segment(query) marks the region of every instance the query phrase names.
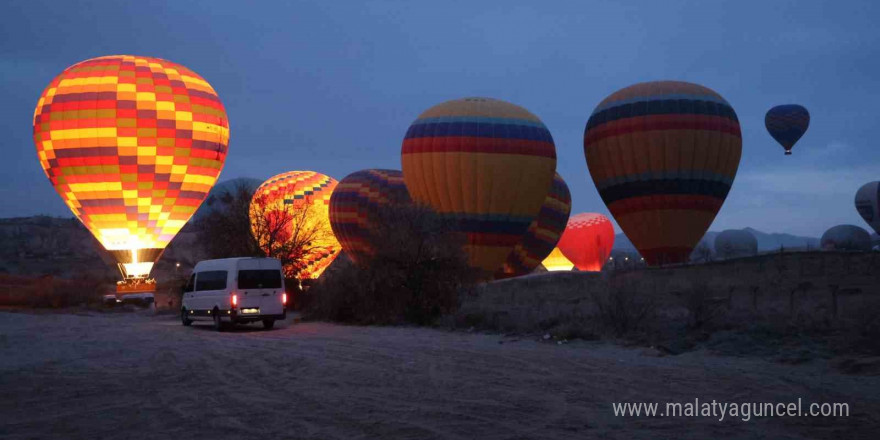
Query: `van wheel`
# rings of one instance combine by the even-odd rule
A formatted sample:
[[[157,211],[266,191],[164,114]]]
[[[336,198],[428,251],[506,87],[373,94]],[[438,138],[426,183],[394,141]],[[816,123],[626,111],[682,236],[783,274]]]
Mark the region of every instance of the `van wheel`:
[[[219,310],[215,308],[212,312],[213,316],[213,329],[219,332],[223,330],[223,324],[220,315]]]
[[[185,326],[190,326],[192,323],[192,319],[191,321],[188,317],[188,312],[185,308],[181,308],[181,321],[184,327]]]
[[[262,321],[264,329],[271,329],[274,327],[275,321],[274,319],[263,319]]]

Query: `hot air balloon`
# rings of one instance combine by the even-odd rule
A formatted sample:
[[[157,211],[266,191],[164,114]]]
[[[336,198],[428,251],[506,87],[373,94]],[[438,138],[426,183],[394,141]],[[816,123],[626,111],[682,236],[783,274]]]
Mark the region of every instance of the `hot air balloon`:
[[[571,271],[574,265],[559,249],[558,247],[554,247],[550,254],[540,263],[549,271]]]
[[[503,101],[487,98],[465,98],[442,103],[427,110],[409,127],[402,146],[402,169],[406,186],[414,202],[428,205],[441,216],[453,220],[458,231],[466,235],[465,251],[471,266],[478,268],[487,279],[500,267],[538,213],[553,179],[556,163],[555,147],[549,131],[537,117],[523,108]]]
[[[752,233],[747,230],[735,230],[732,229],[723,231],[717,235],[714,241],[714,245],[715,253],[725,258],[738,258],[757,255],[758,249],[758,243],[756,237]]]
[[[837,225],[827,230],[822,236],[820,241],[820,245],[823,249],[830,250],[863,251],[869,251],[871,248],[871,241],[869,233],[863,228],[853,225]]]
[[[609,219],[602,214],[590,213],[582,213],[571,217],[558,243],[558,249],[581,271],[599,272],[610,255],[614,242],[614,229]]]
[[[861,217],[880,235],[880,181],[875,181],[864,184],[857,192],[855,198],[855,206]]]
[[[369,241],[370,229],[382,210],[393,209],[394,205],[411,203],[403,178],[402,172],[396,170],[368,169],[355,172],[343,178],[332,192],[329,205],[329,218],[332,229],[346,254],[355,262],[362,261],[374,252]]]
[[[229,131],[225,110],[214,89],[200,76],[184,66],[160,59],[127,55],[117,55],[86,60],[69,67],[52,80],[39,99],[33,118],[33,135],[40,164],[57,192],[76,216],[116,260],[125,281],[119,283],[118,292],[137,291],[149,275],[153,265],[168,244],[198,208],[219,176],[227,154]]]
[[[802,106],[794,104],[776,106],[770,109],[765,116],[765,126],[770,134],[785,150],[785,155],[791,155],[791,150],[795,144],[803,135],[807,131],[810,120],[809,112]]]
[[[590,174],[603,200],[620,227],[650,265],[687,262],[692,250],[707,230],[728,194],[737,170],[742,150],[740,127],[734,110],[721,96],[706,87],[684,82],[662,81],[637,84],[615,92],[600,103],[589,118],[584,135],[584,150]]]
[[[268,255],[283,260],[286,277],[306,280],[318,278],[340,252],[340,246],[332,231],[329,220],[329,204],[331,195],[337,184],[336,180],[326,175],[312,171],[291,171],[271,177],[257,188],[250,205],[250,214],[251,229],[262,250]]]
[[[499,278],[522,275],[532,272],[549,255],[556,245],[567,223],[571,208],[571,196],[567,185],[558,173],[554,177],[553,181],[537,216],[531,223],[527,231],[509,255],[500,272],[495,276]]]

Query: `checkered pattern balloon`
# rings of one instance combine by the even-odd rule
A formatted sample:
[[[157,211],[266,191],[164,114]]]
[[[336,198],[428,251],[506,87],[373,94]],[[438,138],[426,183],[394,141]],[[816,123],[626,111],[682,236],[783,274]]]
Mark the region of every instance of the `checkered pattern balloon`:
[[[40,96],[33,118],[33,135],[40,164],[54,187],[70,209],[120,263],[152,263],[200,205],[219,176],[227,154],[229,127],[226,112],[214,89],[201,77],[184,66],[160,59],[126,55],[89,59],[69,67],[54,79]]]
[[[311,171],[291,171],[274,176],[258,187],[251,202],[250,218],[252,230],[259,244],[268,255],[290,260],[284,267],[287,278],[310,279],[317,279],[337,256],[341,248],[331,229],[329,219],[329,209],[330,197],[339,182],[326,175]],[[280,244],[293,243],[284,250],[292,253],[284,255],[275,255],[275,249],[286,247]],[[278,229],[276,233],[266,231]],[[279,230],[276,226],[284,226]]]

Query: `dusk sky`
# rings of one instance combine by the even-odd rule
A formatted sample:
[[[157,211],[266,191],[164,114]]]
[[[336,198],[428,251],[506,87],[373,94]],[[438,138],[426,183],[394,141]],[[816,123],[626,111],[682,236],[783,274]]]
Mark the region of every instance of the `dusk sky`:
[[[489,96],[521,105],[541,118],[554,136],[559,160],[558,170],[572,188],[573,212],[608,212],[589,177],[583,153],[583,128],[594,107],[609,94],[633,83],[652,80],[684,80],[708,86],[726,98],[737,112],[743,130],[743,156],[733,188],[710,230],[751,226],[764,231],[816,236],[841,222],[867,227],[853,207],[854,192],[865,182],[880,179],[880,120],[875,102],[880,98],[880,32],[876,25],[880,2],[748,1],[727,2],[627,1],[298,2],[186,1],[96,2],[15,0],[5,3],[0,24],[0,129],[4,134],[0,149],[0,218],[41,214],[71,216],[41,170],[31,135],[33,111],[40,94],[53,77],[75,62],[102,55],[131,54],[163,58],[185,65],[207,79],[217,91],[230,117],[229,155],[220,179],[251,177],[263,179],[288,170],[316,170],[339,179],[361,168],[400,168],[400,146],[408,125],[424,110],[442,101],[469,96]],[[789,157],[765,131],[764,113],[775,104],[799,103],[811,110],[811,126]]]

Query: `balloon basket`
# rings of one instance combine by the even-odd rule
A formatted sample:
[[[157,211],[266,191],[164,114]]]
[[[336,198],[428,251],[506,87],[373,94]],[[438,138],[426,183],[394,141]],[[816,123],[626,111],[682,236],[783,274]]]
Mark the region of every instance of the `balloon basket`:
[[[154,293],[156,289],[156,282],[152,279],[130,279],[117,282],[116,289],[117,298],[127,294],[142,293]]]

